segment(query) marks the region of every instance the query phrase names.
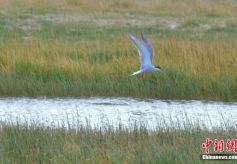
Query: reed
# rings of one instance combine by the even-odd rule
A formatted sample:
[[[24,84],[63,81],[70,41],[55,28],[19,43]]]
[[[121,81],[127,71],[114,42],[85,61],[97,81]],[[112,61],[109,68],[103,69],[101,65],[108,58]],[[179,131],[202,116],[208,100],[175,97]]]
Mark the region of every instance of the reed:
[[[186,163],[186,161],[191,161],[195,163],[203,163],[199,156],[205,152],[202,148],[202,144],[207,137],[211,139],[224,140],[226,143],[228,139],[232,139],[236,137],[236,127],[227,127],[225,130],[221,129],[214,129],[210,131],[197,125],[186,124],[184,129],[174,128],[168,127],[165,123],[157,125],[156,130],[150,130],[144,125],[139,126],[136,124],[127,128],[121,125],[116,127],[108,123],[101,128],[94,128],[89,125],[82,125],[78,124],[74,129],[69,127],[67,122],[60,128],[41,126],[33,122],[19,123],[21,122],[12,122],[8,121],[7,123],[1,123],[0,132],[0,150],[1,154],[0,158],[3,163],[73,163],[77,162],[88,163],[138,163],[171,163],[175,161],[177,163]],[[209,150],[213,153],[213,146],[211,146]],[[64,128],[66,125],[69,129]]]

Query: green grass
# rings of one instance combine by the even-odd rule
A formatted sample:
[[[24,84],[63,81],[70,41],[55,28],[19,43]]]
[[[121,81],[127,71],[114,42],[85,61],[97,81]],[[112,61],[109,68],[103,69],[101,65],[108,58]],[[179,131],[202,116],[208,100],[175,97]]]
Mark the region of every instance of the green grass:
[[[0,15],[0,96],[74,96],[78,97],[85,96],[126,96],[168,99],[208,99],[230,101],[235,101],[237,97],[236,55],[237,51],[236,46],[237,42],[236,15],[237,4],[231,1],[217,2],[212,0],[194,2],[186,1],[159,1],[149,0],[149,3],[130,0],[126,1],[102,1],[98,2],[93,0],[79,2],[72,0],[59,1],[55,0],[49,2],[34,0],[30,2],[16,0],[9,4],[3,0]],[[155,65],[160,65],[164,72],[149,75],[142,82],[139,77],[132,78],[128,76],[139,68],[139,61],[136,49],[132,44],[127,35],[129,31],[137,36],[142,29],[146,32],[154,46],[156,55],[154,61]]]
[[[202,129],[197,125],[193,125],[189,124],[185,125],[185,129],[168,127],[165,123],[156,126],[156,130],[149,130],[145,125],[139,126],[135,124],[129,128],[126,128],[122,126],[116,127],[108,124],[99,129],[95,129],[88,125],[76,125],[76,128],[70,128],[66,130],[65,128],[52,128],[44,126],[40,126],[33,122],[22,124],[18,123],[16,124],[10,123],[1,123],[0,134],[0,159],[2,163],[88,163],[171,163],[185,163],[190,160],[194,163],[204,163],[200,158],[200,154],[205,154],[201,144],[204,143],[206,138],[215,139],[227,141],[236,137],[236,128],[232,127],[228,127],[225,129],[214,129],[212,132],[204,128]],[[213,144],[209,149],[213,154]],[[68,126],[67,122],[64,126]]]

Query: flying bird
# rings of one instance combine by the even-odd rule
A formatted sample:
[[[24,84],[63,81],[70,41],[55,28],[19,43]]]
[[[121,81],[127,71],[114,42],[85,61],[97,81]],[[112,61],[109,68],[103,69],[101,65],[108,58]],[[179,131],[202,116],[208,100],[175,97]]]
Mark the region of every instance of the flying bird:
[[[141,79],[144,80],[144,74],[150,73],[157,72],[161,70],[161,67],[159,66],[154,66],[152,63],[154,55],[154,50],[150,42],[144,32],[142,31],[141,33],[142,41],[140,41],[132,35],[129,32],[129,36],[131,40],[136,47],[138,51],[140,58],[140,70],[137,71],[132,74],[131,76],[135,76],[141,74],[142,74]]]

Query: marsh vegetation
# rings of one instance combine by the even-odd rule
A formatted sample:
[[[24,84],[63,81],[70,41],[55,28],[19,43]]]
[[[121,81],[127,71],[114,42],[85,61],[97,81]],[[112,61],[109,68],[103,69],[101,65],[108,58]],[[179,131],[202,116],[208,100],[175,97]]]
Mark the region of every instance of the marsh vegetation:
[[[1,0],[0,27],[0,96],[73,96],[79,97],[86,96],[126,96],[168,99],[201,99],[224,100],[237,100],[237,76],[236,72],[237,50],[237,25],[236,12],[237,4],[232,1],[185,1],[152,1],[142,2],[133,0],[125,1],[76,1],[72,0],[58,1],[9,1]],[[137,36],[142,28],[145,31],[153,43],[156,54],[154,64],[162,66],[163,72],[150,75],[144,82],[137,78],[132,78],[128,76],[139,67],[139,58],[127,35],[129,31]]]
[[[141,126],[137,126],[135,124],[129,128],[124,128],[122,125],[118,127],[109,124],[100,129],[94,129],[89,124],[86,126],[82,126],[78,124],[77,128],[73,128],[65,129],[64,127],[55,129],[56,128],[45,127],[39,126],[33,122],[27,122],[24,124],[13,124],[9,122],[7,123],[1,123],[0,132],[0,152],[1,154],[0,159],[2,163],[75,163],[79,162],[86,163],[143,163],[185,163],[188,161],[192,161],[196,163],[203,163],[204,161],[200,160],[200,155],[205,153],[203,152],[202,145],[207,137],[213,140],[213,139],[228,141],[226,140],[236,138],[236,126],[223,129],[214,129],[212,132],[206,129],[202,129],[198,126],[193,126],[189,124],[186,124],[186,129],[168,128],[165,124],[157,126],[157,130],[153,131],[148,130],[145,125]],[[208,149],[213,153],[214,151],[214,146],[213,145]],[[227,161],[233,163],[236,161]],[[66,122],[65,126],[69,127]]]
[[[183,99],[237,101],[237,2],[232,0],[219,1],[215,0],[149,0],[145,1],[129,0],[29,0],[0,0],[0,97],[15,97],[21,96],[34,97],[44,96],[49,97],[86,97],[95,96],[112,97],[110,96],[168,99]],[[201,163],[199,154],[203,153],[201,146],[206,137],[226,140],[236,137],[236,126],[226,127],[210,130],[187,124],[186,129],[175,129],[159,125],[156,130],[150,131],[146,126],[120,127],[114,127],[109,124],[101,129],[95,129],[89,125],[80,125],[76,128],[56,128],[41,126],[27,120],[25,124],[6,122],[0,122],[0,163],[74,163],[80,161],[84,163],[183,163],[190,161]],[[129,31],[137,36],[141,30],[145,31],[153,44],[156,55],[153,62],[164,70],[160,73],[148,75],[142,82],[139,77],[131,78],[130,74],[139,67],[139,60],[137,52],[127,35]]]

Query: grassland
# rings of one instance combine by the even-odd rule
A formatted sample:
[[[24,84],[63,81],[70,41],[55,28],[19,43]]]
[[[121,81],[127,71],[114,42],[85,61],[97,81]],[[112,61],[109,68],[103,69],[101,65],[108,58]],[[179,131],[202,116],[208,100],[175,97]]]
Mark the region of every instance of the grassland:
[[[33,123],[28,123],[23,125],[10,123],[1,123],[0,134],[0,157],[1,163],[87,163],[175,163],[187,163],[187,161],[192,161],[192,163],[204,163],[204,161],[200,160],[200,155],[205,153],[202,146],[206,138],[221,140],[222,139],[226,143],[228,139],[236,138],[236,127],[229,127],[225,129],[216,129],[213,131],[209,131],[204,129],[200,129],[199,126],[186,125],[186,129],[175,129],[159,125],[155,131],[150,131],[144,126],[139,127],[135,125],[129,129],[121,126],[117,128],[109,125],[100,129],[93,129],[90,125],[86,126],[82,126],[78,125],[76,129],[72,128],[72,129],[59,128],[41,127]],[[213,145],[208,149],[213,153],[214,151],[214,146]],[[234,163],[236,161],[227,161],[230,163]],[[210,161],[214,163],[215,161]]]
[[[14,0],[9,1],[0,0],[0,82],[0,96],[74,96],[78,97],[85,96],[123,96],[144,97],[166,99],[207,99],[233,101],[237,99],[237,76],[236,72],[237,52],[237,2],[228,0],[224,1],[204,0],[194,1],[158,1],[150,0],[145,2],[132,0],[126,1],[96,1],[92,0],[86,1],[66,0],[62,1]],[[162,67],[163,72],[150,75],[143,81],[138,78],[132,78],[128,76],[139,68],[139,59],[135,48],[130,41],[127,35],[128,31],[137,36],[142,29],[146,32],[154,46],[156,55],[154,63]]]

